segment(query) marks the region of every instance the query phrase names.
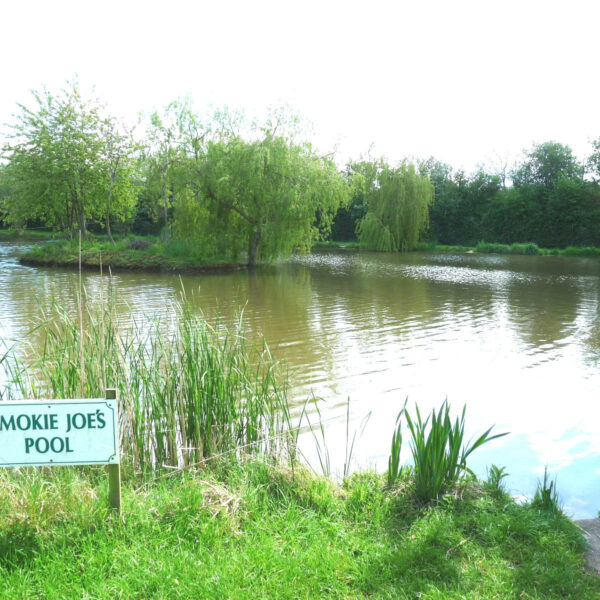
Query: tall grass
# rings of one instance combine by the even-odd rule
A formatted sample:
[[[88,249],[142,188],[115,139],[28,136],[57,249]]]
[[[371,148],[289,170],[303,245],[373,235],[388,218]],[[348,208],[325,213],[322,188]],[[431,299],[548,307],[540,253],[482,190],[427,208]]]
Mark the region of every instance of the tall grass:
[[[389,459],[388,484],[392,486],[401,474],[400,459],[402,444],[402,418],[405,417],[411,437],[411,449],[414,466],[414,482],[416,496],[423,502],[434,500],[452,488],[463,474],[470,472],[467,466],[467,459],[471,453],[484,444],[492,440],[506,435],[506,433],[491,435],[492,426],[473,442],[465,442],[465,417],[466,407],[464,407],[460,418],[456,418],[453,423],[450,417],[450,406],[445,400],[436,414],[435,408],[425,420],[421,417],[419,407],[415,407],[416,416],[412,417],[406,407],[406,402],[398,416],[392,442],[391,454]]]
[[[128,329],[118,328],[112,302],[95,307],[88,302],[82,313],[84,328],[67,308],[54,303],[31,332],[32,340],[3,353],[2,364],[7,380],[0,397],[13,398],[102,398],[107,387],[115,387],[119,390],[121,448],[125,459],[138,469],[152,469],[162,465],[180,466],[200,461],[217,454],[243,448],[245,452],[275,453],[284,449],[290,418],[287,400],[287,386],[266,345],[259,348],[249,346],[239,326],[232,332],[218,322],[212,327],[205,319],[189,311],[184,302],[177,305],[175,319],[153,319],[148,323],[135,323]]]

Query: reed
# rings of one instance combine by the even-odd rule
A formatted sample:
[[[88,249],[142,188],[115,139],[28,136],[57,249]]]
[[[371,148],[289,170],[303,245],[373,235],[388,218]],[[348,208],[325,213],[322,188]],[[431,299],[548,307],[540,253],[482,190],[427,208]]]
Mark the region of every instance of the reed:
[[[154,469],[162,465],[179,466],[200,462],[214,455],[243,449],[245,453],[275,453],[283,451],[289,440],[290,420],[287,399],[287,386],[280,369],[265,343],[259,348],[248,345],[240,322],[234,331],[230,331],[218,321],[212,326],[201,316],[192,313],[183,301],[177,305],[175,318],[158,318],[126,328],[118,326],[112,301],[96,306],[83,293],[81,317],[72,317],[75,312],[55,303],[46,311],[32,330],[29,340],[1,353],[0,364],[6,380],[0,398],[102,398],[107,386],[119,389],[120,415],[120,441],[124,459],[140,470]]]

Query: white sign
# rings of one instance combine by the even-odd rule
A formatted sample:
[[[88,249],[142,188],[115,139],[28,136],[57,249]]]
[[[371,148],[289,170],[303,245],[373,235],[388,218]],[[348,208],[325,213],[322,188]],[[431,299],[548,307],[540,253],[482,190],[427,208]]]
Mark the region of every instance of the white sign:
[[[25,466],[119,464],[117,427],[118,423],[117,401],[109,399],[95,399],[93,400],[58,400],[6,402],[0,402],[0,467]]]

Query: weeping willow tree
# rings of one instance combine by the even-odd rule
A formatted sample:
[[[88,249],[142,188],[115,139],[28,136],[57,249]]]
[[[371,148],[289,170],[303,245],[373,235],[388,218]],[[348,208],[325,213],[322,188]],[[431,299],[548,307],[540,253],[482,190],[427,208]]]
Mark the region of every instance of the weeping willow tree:
[[[357,231],[360,242],[367,248],[378,251],[404,252],[414,248],[418,242],[419,236],[427,227],[429,219],[429,208],[434,196],[434,187],[427,177],[418,174],[413,165],[405,163],[395,169],[382,162],[378,163],[362,163],[355,165],[354,169],[364,189],[364,193],[368,206],[367,212],[358,224]]]

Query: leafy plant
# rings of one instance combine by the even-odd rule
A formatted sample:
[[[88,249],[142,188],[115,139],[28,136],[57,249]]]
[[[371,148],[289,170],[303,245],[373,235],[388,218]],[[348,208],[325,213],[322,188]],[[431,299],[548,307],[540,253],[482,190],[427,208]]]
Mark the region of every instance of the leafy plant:
[[[401,474],[400,455],[402,444],[402,417],[405,417],[411,436],[411,449],[414,466],[414,475],[415,493],[420,500],[426,502],[436,499],[455,485],[463,473],[472,473],[467,466],[467,458],[475,450],[487,442],[506,435],[506,433],[491,435],[492,426],[474,441],[469,443],[464,442],[466,406],[464,407],[461,416],[453,422],[450,417],[450,407],[446,399],[436,413],[435,409],[424,421],[417,406],[415,406],[416,416],[412,418],[405,405],[398,415],[396,428],[392,441],[392,447],[389,460],[388,483],[393,484]]]
[[[488,477],[486,483],[488,488],[497,493],[505,491],[504,484],[504,479],[510,474],[506,472],[506,467],[499,467],[493,463],[488,470]]]
[[[549,480],[547,467],[545,467],[543,481],[538,483],[538,486],[531,504],[532,507],[542,511],[554,514],[561,512],[558,494],[556,488],[556,477],[553,481]]]
[[[404,406],[397,417],[395,429],[392,437],[391,452],[388,460],[387,483],[391,488],[400,478],[402,473],[402,469],[400,461],[402,442],[402,422],[401,418],[406,408],[406,400]]]

